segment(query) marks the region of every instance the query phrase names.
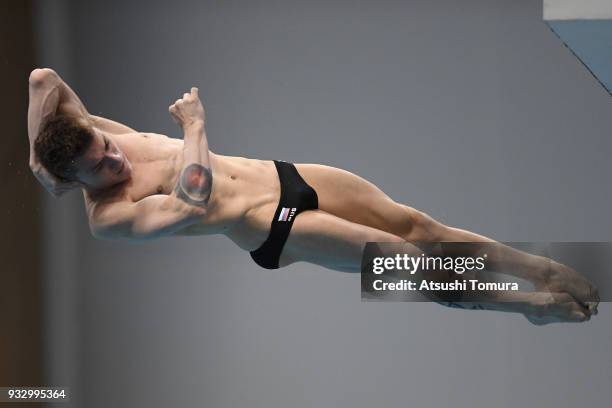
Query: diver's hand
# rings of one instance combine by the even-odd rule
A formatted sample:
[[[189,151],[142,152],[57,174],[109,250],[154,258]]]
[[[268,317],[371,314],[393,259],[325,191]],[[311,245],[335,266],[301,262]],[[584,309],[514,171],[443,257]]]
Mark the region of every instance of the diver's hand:
[[[176,123],[184,129],[194,124],[198,123],[205,124],[205,113],[204,108],[198,96],[198,88],[192,87],[190,93],[185,93],[181,99],[177,99],[169,108],[169,112]]]
[[[34,175],[47,191],[55,197],[59,197],[65,193],[76,188],[81,186],[76,182],[67,182],[59,179],[49,172],[43,166],[36,162],[31,162],[30,167]]]

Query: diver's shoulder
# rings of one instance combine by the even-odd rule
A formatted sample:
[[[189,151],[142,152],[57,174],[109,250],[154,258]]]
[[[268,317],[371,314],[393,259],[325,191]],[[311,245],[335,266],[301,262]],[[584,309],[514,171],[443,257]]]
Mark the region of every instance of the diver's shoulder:
[[[93,191],[82,189],[86,209],[88,216],[90,216],[104,208],[122,202],[135,202],[128,194],[127,183],[121,183],[104,190],[97,191]]]

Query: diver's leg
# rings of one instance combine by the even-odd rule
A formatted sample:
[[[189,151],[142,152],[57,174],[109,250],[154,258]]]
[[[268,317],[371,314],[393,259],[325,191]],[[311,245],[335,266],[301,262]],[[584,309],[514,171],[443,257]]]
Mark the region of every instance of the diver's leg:
[[[280,257],[279,265],[284,266],[294,262],[304,261],[331,269],[346,272],[360,272],[362,254],[367,242],[391,242],[400,243],[405,242],[402,238],[384,231],[371,227],[351,222],[345,219],[340,218],[321,210],[309,210],[301,213],[296,217]],[[422,252],[415,247],[415,251]]]
[[[444,225],[423,212],[396,202],[374,184],[357,175],[345,170],[321,164],[295,164],[302,178],[317,191],[320,209],[345,220],[377,229],[400,237],[409,242],[463,242],[488,243],[482,247],[486,249],[489,268],[501,270],[532,282],[538,290],[554,292],[567,292],[584,304],[588,304],[596,312],[598,295],[596,288],[574,271],[547,258],[526,253],[504,245],[484,236],[465,230]],[[478,251],[479,247],[474,245],[466,248]],[[480,256],[477,252],[463,255]]]
[[[317,164],[295,164],[298,171],[304,180],[317,192],[320,209],[336,216],[352,222],[372,227],[400,237],[409,242],[488,242],[488,266],[494,269],[496,260],[503,264],[508,273],[512,273],[521,278],[529,280],[537,286],[542,284],[547,280],[545,271],[549,270],[550,264],[548,260],[511,249],[481,235],[445,225],[422,212],[403,204],[396,202],[375,185],[359,176],[343,169]],[[469,250],[478,250],[478,245],[465,248]],[[470,256],[481,256],[477,253],[465,253]]]
[[[312,210],[300,213],[295,219],[290,233],[283,250],[279,263],[281,267],[296,262],[304,261],[322,266],[329,269],[347,272],[360,272],[362,253],[367,242],[380,242],[401,243],[402,252],[412,256],[421,256],[422,250],[397,236],[375,228],[351,222],[320,210]],[[567,295],[551,296],[547,294],[508,291],[494,295],[498,297],[478,303],[478,307],[472,309],[481,309],[521,313],[527,315],[535,315],[555,321],[582,321],[588,318],[580,306]],[[395,252],[388,255],[394,256]],[[447,306],[452,305],[441,303]]]
[[[317,192],[319,209],[349,221],[368,226],[402,237],[409,241],[436,241],[436,228],[438,224],[416,225],[422,221],[426,221],[425,215],[407,206],[397,203],[373,183],[349,171],[321,164],[304,164],[296,163],[295,165],[302,178]]]
[[[598,313],[597,309],[599,301],[598,289],[579,273],[570,267],[548,258],[527,253],[508,246],[476,233],[458,228],[444,226],[441,242],[463,242],[486,243],[482,245],[474,245],[470,246],[476,253],[470,253],[466,255],[481,256],[482,252],[486,252],[487,256],[488,269],[501,271],[527,280],[533,283],[537,291],[553,293],[567,292],[594,314]]]

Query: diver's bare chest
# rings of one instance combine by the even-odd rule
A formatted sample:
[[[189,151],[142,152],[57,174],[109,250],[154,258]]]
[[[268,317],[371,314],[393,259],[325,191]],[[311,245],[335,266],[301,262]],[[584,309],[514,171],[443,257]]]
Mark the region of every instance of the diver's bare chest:
[[[127,144],[124,148],[132,165],[132,178],[126,185],[123,192],[124,196],[131,201],[138,201],[148,196],[159,194],[170,194],[176,182],[182,162],[182,152],[183,144],[181,140],[173,139],[159,134],[139,132],[129,139]]]
[[[277,174],[273,161],[221,155],[210,152],[209,156],[213,178],[211,198],[209,202],[209,214],[199,227],[194,225],[189,233],[207,233],[206,228],[213,226],[223,226],[223,233],[240,223],[248,230],[265,228],[269,213],[278,200],[280,194]],[[121,146],[132,164],[132,177],[122,189],[121,194],[125,200],[136,202],[153,195],[159,194],[170,195],[174,189],[183,164],[183,141],[156,134],[144,133],[136,133]]]
[[[151,162],[149,163],[138,164],[134,166],[132,179],[126,188],[125,193],[129,200],[135,202],[152,195],[163,194],[167,195],[172,193],[178,177],[178,172],[170,163],[161,163]]]

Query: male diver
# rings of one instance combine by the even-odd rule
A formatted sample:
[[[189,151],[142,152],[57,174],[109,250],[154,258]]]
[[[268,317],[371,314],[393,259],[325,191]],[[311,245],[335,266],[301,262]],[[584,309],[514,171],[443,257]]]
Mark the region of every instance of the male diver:
[[[195,86],[169,107],[170,115],[183,131],[185,139],[181,140],[154,133],[137,131],[123,124],[90,114],[74,91],[51,68],[33,70],[29,78],[28,130],[30,145],[30,168],[44,187],[56,197],[76,187],[82,190],[92,234],[97,238],[119,240],[145,240],[180,235],[224,234],[241,248],[249,252],[254,262],[264,268],[280,268],[299,261],[310,262],[330,269],[348,272],[359,272],[365,243],[373,242],[413,243],[418,242],[483,242],[497,244],[489,255],[489,262],[511,261],[515,275],[533,282],[536,291],[510,294],[515,301],[480,303],[476,308],[523,313],[534,325],[563,321],[586,321],[597,312],[598,299],[595,288],[572,269],[546,258],[520,252],[475,233],[444,225],[422,212],[395,201],[370,182],[345,170],[318,164],[295,164],[279,160],[261,160],[215,154],[208,147],[205,112]]]

